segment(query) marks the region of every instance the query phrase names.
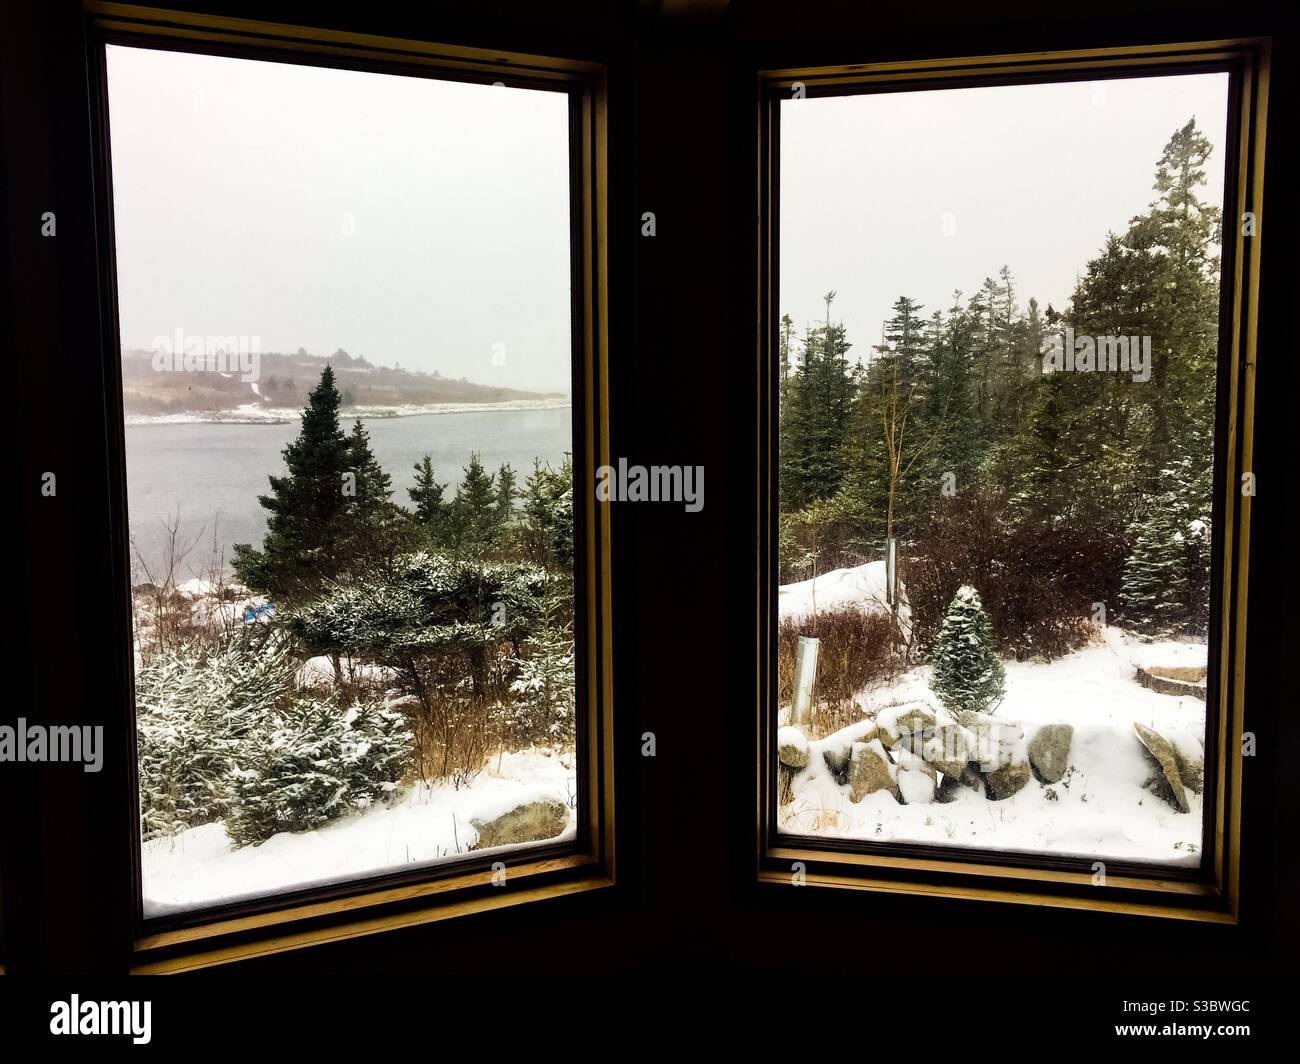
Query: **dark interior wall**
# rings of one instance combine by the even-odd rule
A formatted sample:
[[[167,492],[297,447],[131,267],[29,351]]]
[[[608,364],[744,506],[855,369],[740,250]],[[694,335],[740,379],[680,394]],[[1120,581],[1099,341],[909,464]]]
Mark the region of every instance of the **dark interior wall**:
[[[903,3],[734,3],[720,17],[666,18],[655,3],[296,4],[210,1],[203,11],[595,59],[610,65],[610,262],[612,453],[632,462],[705,465],[706,508],[694,515],[672,506],[614,507],[614,557],[619,887],[612,890],[244,963],[241,970],[560,974],[649,968],[776,967],[794,950],[822,951],[828,966],[859,964],[859,950],[882,951],[894,973],[930,972],[937,960],[983,974],[1054,970],[1132,977],[1139,962],[1183,978],[1246,976],[1295,951],[1296,832],[1289,804],[1295,791],[1296,695],[1281,682],[1295,627],[1282,605],[1294,598],[1295,490],[1291,425],[1295,266],[1292,37],[1277,37],[1270,128],[1260,354],[1247,724],[1259,737],[1259,755],[1246,765],[1242,924],[1228,927],[909,897],[758,887],[752,883],[754,607],[755,238],[754,69],[919,54],[991,53],[1175,38],[1187,40],[1281,32],[1280,5],[1228,3]],[[5,719],[36,706],[48,722],[93,723],[116,711],[110,691],[123,680],[114,650],[94,637],[119,599],[108,553],[102,395],[82,19],[75,2],[8,3],[0,123],[4,143],[7,345],[16,385],[22,558],[9,579],[14,700]],[[0,839],[8,961],[13,971],[116,972],[125,966],[129,824],[114,799],[125,765],[109,750],[109,768],[95,777],[66,766],[2,766],[3,809],[17,810]],[[707,670],[685,666],[688,643],[702,636],[712,650]],[[39,215],[57,211],[58,238],[40,238]],[[40,474],[58,472],[57,498],[39,496]],[[657,213],[657,237],[639,236],[641,211]],[[641,732],[656,733],[657,757],[640,756]]]

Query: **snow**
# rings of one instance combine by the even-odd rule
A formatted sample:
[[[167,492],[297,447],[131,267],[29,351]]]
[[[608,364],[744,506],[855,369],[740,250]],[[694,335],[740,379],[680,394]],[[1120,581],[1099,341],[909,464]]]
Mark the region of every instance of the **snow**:
[[[1200,862],[1203,797],[1187,791],[1191,812],[1180,813],[1143,786],[1153,772],[1132,727],[1136,721],[1152,728],[1184,752],[1202,757],[1205,729],[1205,703],[1195,697],[1160,694],[1136,683],[1137,665],[1205,666],[1208,647],[1192,640],[1151,643],[1115,627],[1102,628],[1096,642],[1049,663],[1004,661],[1007,691],[988,719],[1024,727],[1014,746],[1022,750],[1041,724],[1070,723],[1074,730],[1066,777],[1051,786],[1034,779],[1010,798],[992,802],[979,791],[961,787],[950,804],[900,804],[885,790],[869,794],[856,804],[849,802],[849,789],[833,776],[822,753],[839,749],[871,727],[878,714],[887,726],[910,703],[923,702],[943,716],[941,703],[929,686],[929,666],[916,666],[887,685],[861,691],[854,701],[863,709],[864,719],[810,744],[809,766],[792,777],[793,801],[781,809],[779,827],[786,833],[980,848],[1188,865]],[[817,607],[858,601],[868,608],[883,600],[883,569],[878,578],[871,565],[829,573],[817,579]],[[805,610],[812,594],[809,581],[782,588],[781,616],[797,616]],[[905,802],[919,775],[903,765],[907,752],[890,753],[901,769],[898,780]]]
[[[372,405],[349,407],[344,412],[348,418],[374,419],[471,412],[563,409],[572,406],[569,398],[552,398],[508,400],[489,402],[457,402],[426,404]],[[225,423],[236,424],[296,424],[302,416],[301,408],[269,407],[253,402],[226,410],[204,411],[184,411],[158,415],[127,413],[123,422],[129,426],[172,424]]]
[[[778,748],[783,749],[787,748],[806,753],[808,749],[808,740],[800,728],[792,726],[787,726],[780,729],[777,736]]]
[[[852,605],[888,612],[884,561],[877,561],[854,567],[832,570],[808,580],[781,586],[779,592],[779,615],[781,619],[803,617],[817,610],[824,610],[835,606]]]
[[[322,655],[309,658],[300,666],[295,674],[295,685],[300,688],[333,688],[335,681],[333,663],[329,656]],[[340,660],[340,666],[344,674],[354,682],[393,683],[397,678],[397,669],[372,663],[354,662],[345,655]]]
[[[471,818],[492,819],[523,803],[555,797],[573,809],[576,781],[572,759],[547,750],[536,749],[493,757],[474,781],[458,790],[447,784],[415,784],[389,805],[372,807],[311,832],[279,834],[257,846],[234,849],[220,822],[142,844],[144,915],[156,916],[317,885],[356,879],[419,864],[434,864],[464,854],[476,840]],[[555,841],[574,838],[577,823],[571,812],[569,827]],[[475,852],[486,854],[509,852],[522,846],[504,846]]]

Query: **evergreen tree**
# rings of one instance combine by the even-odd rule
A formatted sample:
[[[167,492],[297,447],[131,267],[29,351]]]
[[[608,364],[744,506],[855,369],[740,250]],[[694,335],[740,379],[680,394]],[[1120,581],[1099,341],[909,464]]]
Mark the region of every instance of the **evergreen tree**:
[[[957,592],[948,609],[933,652],[930,686],[948,709],[956,715],[984,712],[1002,699],[1005,685],[1005,670],[995,645],[991,626],[977,591],[969,585],[963,585]]]
[[[550,579],[542,599],[536,632],[525,642],[525,656],[511,659],[518,672],[510,687],[515,698],[508,708],[505,724],[516,746],[524,744],[572,745],[576,723],[575,700],[575,646],[571,627],[565,621],[565,614],[572,599],[572,586],[570,581]]]
[[[828,317],[824,326],[806,331],[800,366],[787,385],[786,406],[780,418],[780,488],[783,505],[790,509],[799,509],[816,500],[829,498],[839,490],[844,470],[841,451],[855,391],[855,380],[846,356],[850,347],[843,325],[829,322],[829,306],[836,293],[827,293]]]
[[[1124,568],[1121,604],[1126,623],[1149,635],[1163,637],[1171,635],[1179,629],[1186,615],[1187,601],[1186,563],[1181,535],[1166,515],[1155,513],[1131,527],[1135,542]]]
[[[477,452],[472,452],[452,505],[457,539],[462,548],[473,550],[494,543],[498,526],[498,503],[495,477],[484,470]]]
[[[415,467],[415,485],[407,490],[414,508],[415,522],[431,545],[441,545],[447,535],[450,505],[443,497],[447,485],[436,481],[431,455],[426,453]]]
[[[350,444],[339,428],[338,413],[340,399],[332,370],[327,364],[303,411],[299,436],[282,450],[288,474],[268,477],[272,492],[258,498],[267,515],[267,528],[260,551],[247,544],[234,545],[233,567],[239,580],[251,589],[284,603],[307,597],[340,572],[346,560],[340,546],[340,526],[349,502],[343,493],[344,475],[350,464]]]
[[[517,477],[510,464],[506,463],[501,465],[496,476],[497,500],[496,504],[497,522],[500,527],[508,526],[513,522],[515,514],[515,506]]]
[[[391,478],[379,463],[372,450],[368,433],[358,418],[347,438],[347,456],[348,470],[352,475],[352,494],[346,496],[345,535],[342,547],[349,569],[387,563],[404,544],[403,533],[408,525],[408,515],[392,501]]]

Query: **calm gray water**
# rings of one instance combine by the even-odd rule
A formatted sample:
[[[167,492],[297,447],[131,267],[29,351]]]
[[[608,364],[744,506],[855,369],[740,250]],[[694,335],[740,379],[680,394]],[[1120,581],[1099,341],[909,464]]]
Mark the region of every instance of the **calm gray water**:
[[[233,542],[260,543],[266,521],[256,497],[269,491],[268,474],[284,474],[281,449],[298,434],[298,422],[285,425],[203,424],[128,426],[126,432],[129,519],[132,535],[152,567],[165,553],[166,535],[163,523],[179,510],[184,543],[202,538],[177,575],[177,581],[204,574],[214,531],[228,567]],[[376,457],[392,477],[395,501],[409,506],[406,490],[414,481],[414,465],[426,452],[432,455],[437,481],[448,483],[447,498],[455,491],[472,450],[491,473],[508,461],[518,474],[521,487],[536,458],[557,468],[571,448],[571,409],[547,410],[497,410],[364,420]],[[142,572],[134,571],[133,580],[145,580]]]

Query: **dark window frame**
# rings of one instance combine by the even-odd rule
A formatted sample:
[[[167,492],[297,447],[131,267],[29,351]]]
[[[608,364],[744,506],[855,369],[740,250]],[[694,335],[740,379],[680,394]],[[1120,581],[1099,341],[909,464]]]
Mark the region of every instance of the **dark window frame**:
[[[162,10],[87,0],[87,47],[95,197],[100,357],[108,438],[104,447],[117,598],[113,612],[120,673],[110,679],[114,705],[109,724],[127,755],[118,775],[125,808],[123,845],[131,852],[134,972],[180,971],[606,887],[614,883],[613,732],[609,506],[594,499],[582,471],[609,463],[607,216],[607,100],[605,67],[599,63]],[[496,82],[567,94],[569,101],[575,531],[575,638],[578,660],[578,825],[575,840],[485,857],[472,857],[323,886],[293,890],[171,917],[143,917],[130,602],[126,471],[117,302],[105,47],[113,44],[492,84]],[[493,883],[492,863],[503,861],[509,871],[504,886]]]
[[[1243,237],[1240,224],[1226,225],[1249,211],[1261,218],[1270,41],[1259,37],[1228,40],[764,70],[757,75],[759,220],[757,237],[758,507],[756,653],[757,756],[756,877],[760,883],[816,886],[1131,913],[1225,923],[1238,921],[1247,584],[1251,499],[1240,494],[1241,475],[1252,468],[1255,348],[1261,235]],[[776,829],[777,454],[779,167],[779,105],[799,82],[805,97],[965,86],[1081,80],[1226,70],[1230,75],[1224,192],[1225,234],[1222,253],[1211,617],[1202,862],[1198,870],[1107,859],[1105,879],[1095,884],[1090,859],[913,844],[832,839],[783,833]]]

